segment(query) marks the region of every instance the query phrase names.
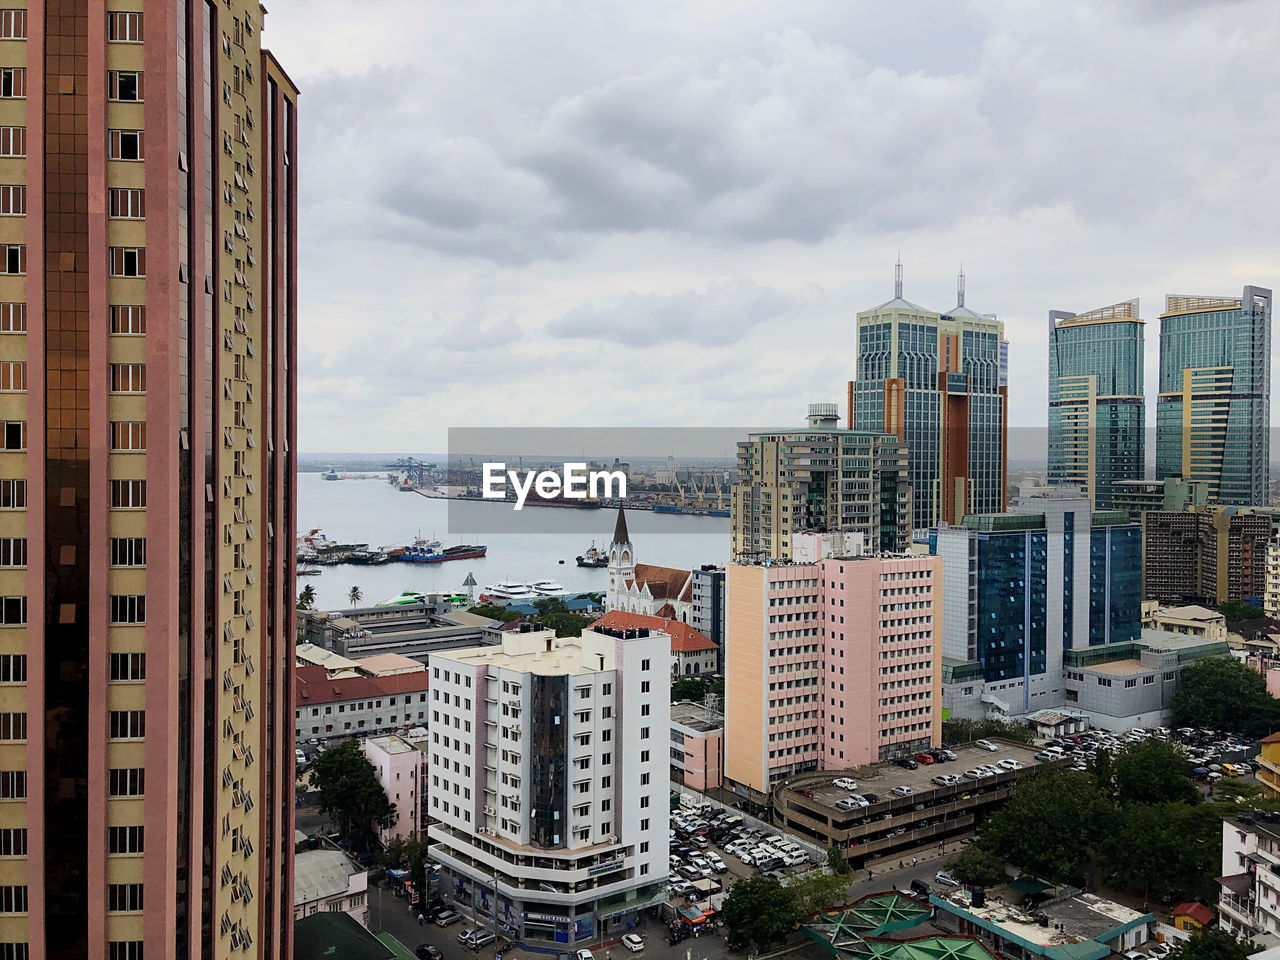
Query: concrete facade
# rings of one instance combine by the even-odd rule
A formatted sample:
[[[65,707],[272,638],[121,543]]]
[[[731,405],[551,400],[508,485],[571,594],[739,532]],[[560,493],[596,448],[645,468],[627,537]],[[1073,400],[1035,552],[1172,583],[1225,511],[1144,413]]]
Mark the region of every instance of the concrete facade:
[[[701,792],[719,788],[723,782],[724,734],[724,716],[699,704],[687,702],[672,703],[671,734],[671,770],[673,783],[679,783]]]
[[[395,838],[415,839],[419,837],[421,802],[419,784],[421,753],[417,748],[398,736],[365,737],[361,742],[362,752],[374,767],[380,783],[397,813],[395,825],[380,832],[380,838],[384,845]]]

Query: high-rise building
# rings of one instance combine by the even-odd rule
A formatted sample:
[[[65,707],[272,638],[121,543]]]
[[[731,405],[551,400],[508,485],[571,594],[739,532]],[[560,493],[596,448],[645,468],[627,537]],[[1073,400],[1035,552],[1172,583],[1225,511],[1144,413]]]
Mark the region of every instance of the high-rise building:
[[[1060,706],[1065,651],[1135,641],[1141,631],[1141,527],[1119,511],[1092,512],[1087,498],[1065,487],[1059,495],[1019,499],[1012,513],[966,516],[962,525],[941,527],[931,539],[931,549],[942,559],[941,638],[943,698],[953,717],[1020,716],[1043,708]]]
[[[1245,286],[1241,298],[1169,295],[1161,319],[1156,478],[1174,477],[1207,482],[1211,504],[1264,505],[1268,503],[1269,469],[1271,290],[1255,286]]]
[[[909,455],[909,481],[913,497],[912,520],[917,537],[942,522],[957,523],[966,514],[1000,512],[1006,506],[1007,446],[1007,348],[1002,323],[990,314],[979,314],[965,305],[964,274],[959,277],[957,306],[942,314],[904,300],[901,263],[897,264],[894,298],[857,316],[858,344],[857,379],[849,384],[849,425],[857,431],[893,433],[907,444]]]
[[[1049,403],[1048,482],[1074,484],[1089,498],[1095,510],[1112,507],[1116,482],[1141,480],[1144,473],[1145,406],[1143,391],[1143,323],[1136,299],[1077,314],[1054,310],[1049,315]]]
[[[876,431],[841,430],[837,404],[810,404],[807,428],[782,432],[750,434],[737,448],[738,478],[731,492],[731,555],[742,562],[791,558],[793,537],[802,532],[860,532],[871,550],[905,551],[911,536],[907,444],[894,435]]]
[[[691,586],[692,594],[690,624],[715,644],[722,652],[724,643],[726,615],[725,596],[725,568],[711,564],[704,564],[692,570]]]
[[[292,957],[293,752],[292,732],[295,329],[296,89],[261,43],[263,8],[246,0],[101,4],[61,0],[0,10],[0,235],[6,265],[0,280],[0,395],[5,441],[0,457],[0,796],[4,797],[0,878],[0,957]]]
[[[468,904],[481,925],[496,923],[509,938],[561,944],[597,940],[667,898],[671,726],[670,715],[670,637],[661,631],[596,627],[575,638],[558,639],[551,630],[504,633],[501,644],[431,653],[431,732],[422,784],[428,796],[428,831],[443,890],[457,902]]]
[[[816,769],[840,770],[910,754],[938,744],[938,658],[934,656],[935,594],[940,564],[933,556],[823,555],[820,537],[815,561],[729,565],[729,612],[725,726],[725,777],[740,790],[758,798],[768,796],[773,786],[795,773]]]
[[[1277,527],[1277,511],[1269,509],[1213,506],[1185,511],[1148,511],[1143,518],[1143,597],[1163,603],[1217,605],[1233,599],[1263,605],[1266,601],[1269,549]]]
[[[1208,501],[1208,484],[1202,481],[1190,481],[1175,477],[1169,477],[1162,480],[1135,480],[1117,481],[1112,486],[1112,508],[1125,511],[1131,520],[1141,521],[1146,511],[1183,511],[1193,507],[1206,505]]]

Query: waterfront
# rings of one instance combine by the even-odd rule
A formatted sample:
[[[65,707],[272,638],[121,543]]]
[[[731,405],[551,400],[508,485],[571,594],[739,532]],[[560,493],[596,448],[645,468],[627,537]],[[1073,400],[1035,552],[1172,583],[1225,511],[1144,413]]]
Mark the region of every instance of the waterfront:
[[[480,589],[499,580],[554,579],[572,591],[605,591],[608,581],[607,568],[578,568],[573,560],[595,541],[597,548],[608,549],[617,514],[611,510],[586,511],[545,508],[515,514],[509,504],[479,501],[446,501],[398,491],[383,480],[324,481],[320,473],[298,474],[298,534],[319,527],[331,540],[368,543],[372,548],[409,543],[417,535],[441,540],[447,546],[462,543],[485,543],[489,550],[484,558],[433,564],[390,563],[377,566],[344,565],[323,567],[321,575],[298,578],[299,590],[308,583],[316,589],[318,609],[345,607],[351,586],[359,586],[366,604],[378,603],[407,589],[435,592],[459,592],[468,572],[473,573]],[[729,519],[696,516],[664,517],[640,510],[627,513],[628,528],[638,561],[687,569],[705,563],[725,564],[729,550]],[[469,533],[463,528],[490,530],[509,517],[510,532]],[[582,534],[584,522],[594,529]]]

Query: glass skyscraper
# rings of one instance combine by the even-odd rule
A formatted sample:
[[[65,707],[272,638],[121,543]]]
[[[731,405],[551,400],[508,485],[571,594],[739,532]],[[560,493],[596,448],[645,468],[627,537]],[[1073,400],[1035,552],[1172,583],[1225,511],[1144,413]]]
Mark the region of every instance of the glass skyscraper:
[[[857,316],[858,342],[857,377],[850,390],[850,427],[857,431],[893,433],[908,443],[913,526],[919,536],[941,522],[959,522],[965,514],[997,512],[1004,509],[1007,456],[1007,347],[1002,324],[992,315],[979,314],[965,306],[962,273],[957,306],[943,315],[903,299],[901,269],[898,265],[894,298]]]
[[[1157,413],[1157,479],[1176,476],[1208,483],[1210,502],[1239,505],[1265,505],[1268,499],[1271,310],[1272,290],[1246,285],[1240,298],[1168,295],[1161,319],[1159,395]]]
[[[1062,311],[1049,312],[1049,415],[1048,482],[1076,484],[1098,510],[1112,507],[1116,482],[1143,479],[1145,416],[1143,381],[1144,324],[1138,315],[1138,301],[1134,299],[1077,315]]]

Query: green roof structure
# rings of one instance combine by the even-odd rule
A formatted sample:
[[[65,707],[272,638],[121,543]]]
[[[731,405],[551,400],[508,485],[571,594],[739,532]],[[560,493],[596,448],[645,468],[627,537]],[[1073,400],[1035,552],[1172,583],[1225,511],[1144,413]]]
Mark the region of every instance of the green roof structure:
[[[960,936],[934,936],[906,939],[887,939],[885,933],[913,928],[930,919],[931,907],[911,897],[894,891],[865,896],[851,904],[822,913],[801,928],[804,934],[825,947],[839,960],[993,960],[993,956],[978,939]]]
[[[324,911],[294,921],[294,960],[395,960],[399,955],[381,942],[378,938],[348,913]]]

